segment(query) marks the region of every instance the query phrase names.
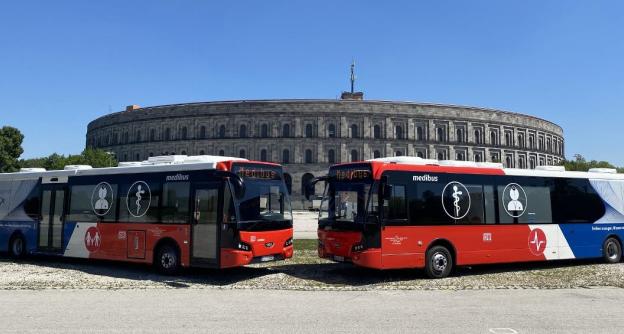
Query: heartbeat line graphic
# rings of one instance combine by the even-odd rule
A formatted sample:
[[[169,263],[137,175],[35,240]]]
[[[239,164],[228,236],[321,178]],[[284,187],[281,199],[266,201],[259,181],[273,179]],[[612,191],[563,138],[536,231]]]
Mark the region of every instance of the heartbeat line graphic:
[[[536,233],[535,232],[533,240],[529,243],[536,245],[537,252],[538,251],[540,251],[541,246],[546,242],[543,240],[539,240],[538,234]]]

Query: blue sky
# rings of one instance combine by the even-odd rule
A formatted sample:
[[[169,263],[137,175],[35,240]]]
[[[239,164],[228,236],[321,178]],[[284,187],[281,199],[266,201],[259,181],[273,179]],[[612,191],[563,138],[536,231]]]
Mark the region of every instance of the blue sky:
[[[489,107],[525,113],[550,120],[564,127],[567,157],[578,154],[624,166],[624,152],[619,148],[624,120],[624,1],[244,1],[42,1],[23,1],[0,3],[0,125],[13,125],[25,133],[24,158],[60,153],[79,153],[84,147],[86,127],[91,120],[134,103],[142,106],[212,100],[283,98],[336,98],[342,90],[348,90],[348,68],[353,57],[357,64],[357,89],[364,90],[366,99],[403,100]]]

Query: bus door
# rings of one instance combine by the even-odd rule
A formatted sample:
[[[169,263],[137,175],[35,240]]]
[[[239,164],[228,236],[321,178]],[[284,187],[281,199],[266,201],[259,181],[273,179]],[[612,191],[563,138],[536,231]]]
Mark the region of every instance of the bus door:
[[[198,183],[193,190],[194,210],[192,230],[191,257],[192,262],[199,264],[205,264],[214,265],[218,264],[219,248],[219,228],[223,215],[221,211],[223,199],[222,193],[223,182]]]
[[[41,217],[39,224],[38,249],[46,251],[60,251],[62,248],[62,236],[63,230],[66,189],[65,185],[43,185],[42,190]]]

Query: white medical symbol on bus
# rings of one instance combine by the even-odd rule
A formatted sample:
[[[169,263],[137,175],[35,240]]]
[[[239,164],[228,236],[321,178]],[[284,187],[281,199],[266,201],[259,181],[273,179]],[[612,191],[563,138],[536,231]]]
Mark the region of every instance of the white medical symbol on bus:
[[[519,184],[515,183],[509,183],[504,189],[502,194],[502,198],[505,210],[507,214],[514,218],[517,218],[523,215],[527,207],[528,200],[526,194],[524,190]]]
[[[101,244],[101,236],[97,227],[93,226],[89,228],[85,234],[85,245],[87,249],[89,252],[93,252],[98,250]]]
[[[151,191],[147,183],[143,181],[137,181],[131,185],[128,191],[126,199],[126,206],[130,215],[137,218],[141,217],[145,215],[149,209],[151,202]]]
[[[113,203],[113,199],[114,193],[111,185],[106,182],[102,182],[96,185],[92,193],[91,200],[92,208],[94,212],[97,216],[104,216],[108,213],[111,208],[111,203]]]
[[[138,216],[141,210],[141,206],[140,201],[141,203],[142,196],[145,192],[146,191],[142,189],[142,185],[139,184],[137,188],[137,192],[135,194],[137,198],[137,200],[135,201],[137,208],[137,209],[136,213]]]
[[[461,183],[456,181],[452,181],[445,186],[442,193],[442,205],[445,212],[450,218],[457,220],[464,218],[469,212],[471,205],[471,200],[469,190]]]
[[[547,241],[545,233],[540,228],[535,228],[530,232],[529,237],[529,249],[531,253],[537,256],[542,255],[547,245]]]

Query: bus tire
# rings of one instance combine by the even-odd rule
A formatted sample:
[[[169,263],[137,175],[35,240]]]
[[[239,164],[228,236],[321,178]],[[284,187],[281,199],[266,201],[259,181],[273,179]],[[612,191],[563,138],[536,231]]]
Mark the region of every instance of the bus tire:
[[[180,255],[178,250],[173,244],[167,243],[158,248],[156,252],[156,256],[154,259],[154,263],[158,272],[162,274],[169,275],[174,275],[178,273],[180,266]]]
[[[448,276],[451,272],[453,268],[453,260],[451,252],[444,246],[439,245],[431,247],[427,252],[426,257],[425,272],[428,277],[436,279],[440,278],[444,278]]]
[[[622,248],[620,243],[618,239],[611,237],[604,241],[603,248],[603,256],[604,260],[608,263],[616,263],[620,262],[622,255]]]
[[[8,252],[9,252],[10,257],[16,259],[21,259],[25,257],[26,251],[26,243],[24,237],[20,234],[16,234],[10,239]]]

